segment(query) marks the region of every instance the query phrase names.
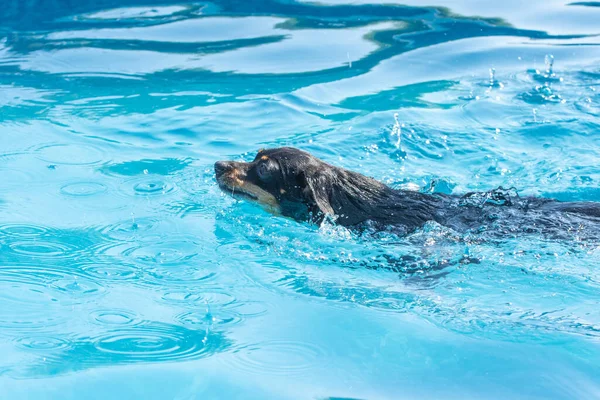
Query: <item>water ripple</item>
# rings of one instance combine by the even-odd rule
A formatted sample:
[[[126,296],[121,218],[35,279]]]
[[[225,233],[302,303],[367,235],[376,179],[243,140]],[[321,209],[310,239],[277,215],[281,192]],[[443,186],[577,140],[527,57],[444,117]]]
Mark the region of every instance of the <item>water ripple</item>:
[[[20,265],[16,266],[0,266],[0,301],[4,305],[0,309],[0,326],[4,329],[11,329],[28,331],[37,330],[44,330],[56,325],[64,323],[70,318],[68,314],[60,311],[62,307],[94,301],[106,292],[105,287],[99,282],[83,274],[75,269],[50,265]]]
[[[32,224],[9,223],[0,225],[0,244],[6,245],[1,255],[3,260],[8,263],[18,264],[22,263],[27,264],[34,260],[42,260],[49,262],[53,260],[69,260],[73,262],[88,252],[93,246],[97,239],[90,235],[91,231],[83,230],[59,229]]]
[[[128,196],[157,196],[166,195],[176,191],[177,187],[173,183],[159,177],[142,177],[129,180],[121,184],[121,192]]]
[[[49,351],[54,351],[63,350],[69,347],[69,344],[67,340],[58,337],[48,336],[28,336],[22,337],[17,340],[17,346],[25,350],[32,351],[39,351],[45,353]]]
[[[201,247],[195,243],[195,239],[181,238],[177,240],[166,240],[156,243],[142,243],[133,246],[122,252],[123,255],[143,264],[150,265],[178,265],[191,260],[198,256]]]
[[[101,183],[97,182],[79,182],[75,183],[72,183],[65,185],[60,188],[60,192],[66,196],[77,197],[86,197],[96,195],[104,192],[107,190],[107,186]]]
[[[9,236],[19,237],[24,238],[28,238],[32,239],[38,237],[43,236],[48,233],[49,229],[43,226],[36,225],[30,224],[5,224],[0,226],[0,233]]]
[[[24,255],[41,258],[51,258],[70,257],[74,249],[67,244],[37,241],[34,242],[30,241],[23,241],[19,242],[14,242],[9,245],[10,249],[17,253]]]
[[[189,329],[182,326],[152,321],[141,321],[136,324],[112,324],[116,329],[100,332],[93,336],[70,341],[69,346],[60,351],[45,354],[44,358],[25,368],[27,374],[57,374],[89,368],[105,366],[141,363],[145,362],[152,363],[184,361],[197,359],[209,356],[217,352],[226,350],[231,345],[230,341],[219,332],[203,330]]]
[[[132,361],[152,360],[152,362],[171,361],[196,358],[207,351],[203,341],[207,338],[204,332],[195,332],[190,335],[193,331],[185,331],[181,328],[177,329],[171,326],[160,324],[147,324],[132,328],[121,328],[117,331],[109,332],[105,335],[94,339],[95,348],[100,352],[111,354]]]
[[[141,323],[136,314],[128,310],[120,309],[104,309],[100,310],[97,310],[91,313],[90,317],[93,323],[103,326],[111,326],[118,325],[116,326],[131,325]]]
[[[132,281],[141,277],[142,273],[138,268],[133,265],[129,265],[119,261],[115,261],[112,263],[95,263],[80,265],[80,269],[87,274],[95,278],[107,281]]]
[[[100,232],[103,236],[112,241],[120,242],[124,241],[128,242],[134,240],[139,237],[147,236],[158,231],[162,226],[163,220],[154,217],[136,218],[132,216],[131,220],[117,222],[100,228]]]
[[[256,301],[243,301],[232,305],[229,309],[234,311],[238,315],[244,318],[255,317],[265,315],[267,312],[267,306],[264,302]]]
[[[235,297],[229,294],[216,292],[206,293],[196,293],[184,291],[170,291],[162,295],[161,299],[166,303],[196,306],[203,304],[221,306],[225,306],[233,303],[236,301]]]
[[[150,267],[146,266],[144,269],[144,274],[143,281],[153,285],[161,285],[167,283],[172,287],[178,287],[202,284],[206,285],[207,284],[218,280],[219,274],[208,267],[196,266],[182,266],[171,268],[168,266]]]
[[[323,360],[327,359],[327,352],[318,345],[306,342],[296,341],[266,341],[243,347],[236,350],[231,366],[236,369],[252,374],[268,374],[282,376],[305,376],[312,370],[322,366]]]
[[[205,328],[217,325],[235,325],[241,322],[242,318],[238,315],[226,312],[218,312],[214,314],[208,313],[199,313],[195,311],[191,311],[180,314],[175,317],[176,321],[184,325],[188,325],[196,328],[201,327]]]
[[[95,165],[107,160],[107,156],[101,147],[89,145],[69,143],[51,143],[37,146],[32,149],[36,154],[37,158],[50,164],[63,165],[78,165],[80,166]]]

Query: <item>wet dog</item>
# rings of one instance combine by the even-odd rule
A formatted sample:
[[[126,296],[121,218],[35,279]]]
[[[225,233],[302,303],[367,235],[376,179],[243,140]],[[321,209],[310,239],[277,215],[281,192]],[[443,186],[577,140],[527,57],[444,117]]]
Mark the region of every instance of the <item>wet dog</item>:
[[[301,221],[320,223],[328,217],[338,224],[354,229],[392,230],[399,233],[409,233],[432,221],[460,232],[492,228],[499,233],[539,232],[556,236],[562,231],[584,230],[600,236],[600,203],[590,202],[561,202],[550,199],[530,197],[524,198],[501,188],[487,192],[469,193],[462,196],[424,193],[413,191],[394,189],[370,177],[331,165],[302,150],[288,147],[260,150],[252,162],[217,161],[214,166],[217,181],[222,190],[234,196],[257,202],[275,213]]]

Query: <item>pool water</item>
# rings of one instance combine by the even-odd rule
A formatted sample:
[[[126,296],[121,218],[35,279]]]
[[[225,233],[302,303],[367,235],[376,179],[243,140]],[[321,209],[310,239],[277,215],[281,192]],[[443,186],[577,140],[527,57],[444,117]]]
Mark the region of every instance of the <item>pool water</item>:
[[[165,0],[5,0],[0,15],[0,399],[600,399],[600,243],[575,233],[559,240],[534,234],[490,238],[483,233],[460,234],[432,224],[405,238],[385,234],[361,236],[329,224],[318,227],[273,216],[257,206],[227,197],[216,186],[212,163],[221,159],[250,160],[260,147],[298,146],[329,162],[367,174],[397,188],[455,193],[515,186],[520,193],[569,200],[600,201],[600,3],[559,0],[516,1],[432,0],[430,8],[415,0],[269,0],[184,3]]]

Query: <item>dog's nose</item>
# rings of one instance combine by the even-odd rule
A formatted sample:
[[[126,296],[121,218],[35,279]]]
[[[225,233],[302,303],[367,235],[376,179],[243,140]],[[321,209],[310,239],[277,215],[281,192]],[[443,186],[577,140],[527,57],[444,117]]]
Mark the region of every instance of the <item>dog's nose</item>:
[[[231,170],[233,167],[230,162],[226,161],[217,161],[214,165],[215,172],[216,176],[219,176],[226,172]]]

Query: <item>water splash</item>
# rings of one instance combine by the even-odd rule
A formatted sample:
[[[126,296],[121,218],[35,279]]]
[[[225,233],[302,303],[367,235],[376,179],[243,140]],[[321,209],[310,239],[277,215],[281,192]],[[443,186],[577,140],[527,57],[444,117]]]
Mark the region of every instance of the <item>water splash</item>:
[[[546,82],[542,85],[536,85],[531,91],[523,93],[519,96],[526,102],[532,104],[559,103],[563,104],[566,103],[566,100],[562,98],[562,96],[554,91],[550,82]]]
[[[545,58],[546,70],[546,74],[549,78],[550,77],[555,75],[553,71],[554,60],[554,56],[552,55],[546,55]]]
[[[553,55],[550,54],[546,55],[544,60],[545,64],[545,71],[541,72],[538,70],[533,71],[533,78],[537,81],[543,83],[540,85],[536,85],[531,91],[521,94],[520,97],[525,101],[531,104],[558,103],[564,104],[567,101],[553,89],[552,84],[555,82],[562,82],[563,78],[556,75],[554,71],[554,63],[555,59]]]
[[[395,145],[396,149],[400,149],[401,142],[402,138],[402,126],[399,122],[398,117],[398,113],[394,113],[394,125],[391,133],[392,137],[397,137],[397,139]]]
[[[555,58],[552,54],[548,54],[544,56],[545,69],[543,72],[536,69],[536,70],[532,71],[534,79],[541,82],[545,83],[556,82],[562,82],[563,78],[558,76],[554,71],[554,66]]]
[[[488,91],[489,91],[493,89],[502,89],[504,88],[504,84],[497,79],[496,76],[496,72],[495,68],[490,68],[489,71],[489,84]]]
[[[131,229],[132,230],[134,231],[138,229],[138,224],[136,222],[135,215],[136,214],[132,212],[131,215],[132,222]]]

